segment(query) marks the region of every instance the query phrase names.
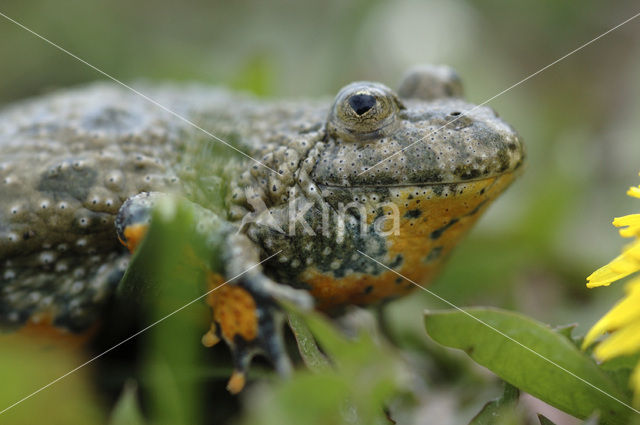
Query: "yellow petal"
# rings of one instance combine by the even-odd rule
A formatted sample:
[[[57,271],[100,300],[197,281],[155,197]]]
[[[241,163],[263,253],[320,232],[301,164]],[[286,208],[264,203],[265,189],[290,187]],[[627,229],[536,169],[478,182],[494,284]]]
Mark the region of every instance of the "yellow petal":
[[[623,250],[623,255],[631,257],[637,260],[640,260],[640,240],[637,240],[627,245]]]
[[[634,294],[640,292],[640,277],[636,277],[628,283],[625,287],[625,293],[628,294]]]
[[[594,351],[594,354],[597,359],[604,361],[618,356],[632,354],[640,350],[640,321],[636,321],[618,330],[605,340],[598,345]]]
[[[587,277],[587,287],[591,288],[599,286],[607,286],[613,282],[640,270],[640,239],[629,245],[623,252],[623,253],[606,265],[597,270]]]
[[[638,198],[640,198],[640,187],[634,186],[635,187],[630,187],[628,191],[627,190],[627,195]]]
[[[582,345],[583,349],[589,346],[599,337],[605,333],[614,331],[635,322],[640,322],[640,286],[640,279],[636,279],[626,286],[627,296],[619,302],[591,328],[585,337]]]
[[[619,230],[621,236],[625,237],[640,236],[640,214],[632,214],[621,217],[618,217],[613,220],[613,225],[617,227],[626,227]]]
[[[620,255],[613,260],[608,264],[600,268],[587,277],[587,287],[592,288],[598,286],[607,286],[613,282],[629,275],[638,270],[638,266],[637,262],[622,255]]]
[[[608,328],[608,324],[607,324],[605,319],[606,315],[598,321],[588,332],[585,336],[581,347],[583,350],[590,346],[595,340],[606,332]]]

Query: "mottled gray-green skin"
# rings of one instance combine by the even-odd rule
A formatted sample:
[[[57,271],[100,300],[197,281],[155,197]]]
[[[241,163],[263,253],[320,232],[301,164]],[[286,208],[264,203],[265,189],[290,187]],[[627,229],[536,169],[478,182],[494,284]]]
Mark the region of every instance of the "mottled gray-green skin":
[[[362,188],[374,188],[382,200],[391,186],[407,185],[452,184],[514,171],[522,162],[522,144],[516,133],[487,107],[477,108],[459,98],[461,91],[458,77],[446,68],[429,67],[416,70],[404,80],[397,95],[381,84],[359,83],[345,87],[335,101],[264,101],[205,86],[140,86],[139,90],[174,112],[190,120],[273,169],[277,174],[245,157],[233,153],[231,149],[123,87],[102,83],[55,93],[6,107],[0,114],[0,325],[17,326],[45,312],[53,312],[55,325],[80,331],[93,323],[127,267],[128,255],[118,243],[113,221],[124,201],[142,192],[178,192],[237,228],[245,215],[255,209],[248,192],[273,208],[280,223],[286,219],[277,213],[293,195],[312,202],[316,208],[337,202],[333,188],[352,197]],[[305,287],[295,280],[310,257],[321,270],[336,270],[335,263],[347,261],[345,250],[361,249],[375,257],[384,258],[370,240],[351,239],[338,251],[329,240],[298,233],[292,237],[255,222],[242,227],[242,232],[225,237],[231,252],[225,275],[242,272],[251,262],[282,249],[280,257],[264,265],[265,274],[293,287]],[[378,99],[375,107],[359,116],[348,103],[353,94],[367,95],[359,100]],[[422,138],[426,139],[368,171],[380,160]],[[365,261],[359,258],[349,269],[365,268]],[[456,118],[455,122],[433,134],[440,126]],[[319,255],[330,246],[331,255]]]

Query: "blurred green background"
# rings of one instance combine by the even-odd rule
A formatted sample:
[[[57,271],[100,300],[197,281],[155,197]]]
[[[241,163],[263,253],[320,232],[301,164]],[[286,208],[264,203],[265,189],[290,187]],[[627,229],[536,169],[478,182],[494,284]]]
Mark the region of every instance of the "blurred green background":
[[[354,80],[378,80],[394,88],[408,66],[423,63],[443,63],[455,67],[463,78],[468,100],[479,104],[640,11],[635,0],[608,3],[594,0],[577,1],[533,0],[513,2],[492,0],[302,1],[236,1],[188,0],[184,1],[2,0],[0,11],[120,80],[199,81],[249,91],[264,97],[332,97],[340,87]],[[624,242],[610,224],[613,217],[638,211],[638,202],[625,196],[626,187],[640,183],[640,142],[640,18],[606,36],[489,103],[523,135],[529,153],[525,173],[490,210],[455,254],[432,290],[459,305],[496,305],[520,311],[552,325],[579,322],[582,333],[621,295],[621,285],[589,291],[584,286],[586,276],[618,253]],[[0,104],[102,78],[97,72],[0,17]],[[418,338],[424,335],[420,313],[425,308],[446,307],[422,291],[395,303],[389,311],[391,325]]]

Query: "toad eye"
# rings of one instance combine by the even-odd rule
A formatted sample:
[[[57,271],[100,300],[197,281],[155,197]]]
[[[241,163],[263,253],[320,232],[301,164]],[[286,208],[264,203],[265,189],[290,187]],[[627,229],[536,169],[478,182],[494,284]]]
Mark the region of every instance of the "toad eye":
[[[356,115],[360,116],[369,111],[376,105],[376,99],[374,96],[367,94],[355,94],[349,97],[348,102],[352,109],[356,114]]]
[[[366,140],[387,135],[395,126],[397,113],[402,106],[394,93],[387,87],[379,83],[363,82],[357,82],[346,86],[337,95],[330,113],[328,123],[328,129],[331,134],[348,141]]]

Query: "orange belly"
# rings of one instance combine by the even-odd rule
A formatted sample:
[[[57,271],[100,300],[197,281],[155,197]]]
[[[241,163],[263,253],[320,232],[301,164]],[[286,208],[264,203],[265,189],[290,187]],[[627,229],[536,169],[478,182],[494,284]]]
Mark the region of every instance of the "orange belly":
[[[39,316],[32,318],[23,326],[15,332],[0,333],[0,344],[8,346],[14,344],[22,344],[26,341],[38,348],[49,350],[63,349],[68,350],[76,350],[85,347],[97,330],[99,325],[97,323],[87,330],[81,333],[76,333],[54,326],[49,316]]]

